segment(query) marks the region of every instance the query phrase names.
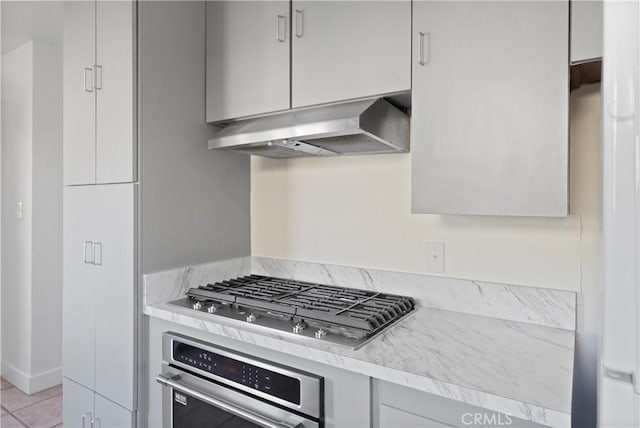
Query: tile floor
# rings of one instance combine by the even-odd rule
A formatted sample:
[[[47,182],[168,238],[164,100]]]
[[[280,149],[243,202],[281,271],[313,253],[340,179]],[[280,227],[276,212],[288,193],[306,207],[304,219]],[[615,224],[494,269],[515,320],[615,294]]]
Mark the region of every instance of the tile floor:
[[[0,425],[3,428],[43,428],[62,427],[62,386],[56,386],[28,396],[5,380],[0,378],[1,382],[0,401],[1,408]]]

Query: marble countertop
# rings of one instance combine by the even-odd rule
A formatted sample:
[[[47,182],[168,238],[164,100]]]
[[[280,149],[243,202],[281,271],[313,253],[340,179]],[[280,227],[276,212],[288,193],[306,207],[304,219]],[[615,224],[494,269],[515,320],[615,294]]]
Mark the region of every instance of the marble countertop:
[[[294,335],[266,329],[238,321],[219,318],[166,304],[171,298],[162,299],[156,298],[146,301],[144,311],[147,315],[281,352],[295,355],[383,380],[393,382],[542,424],[553,426],[570,426],[575,334],[574,330],[514,320],[496,318],[480,314],[465,313],[421,305],[411,314],[359,349],[355,350],[325,342],[301,339]],[[253,269],[244,262],[238,265],[242,274]]]

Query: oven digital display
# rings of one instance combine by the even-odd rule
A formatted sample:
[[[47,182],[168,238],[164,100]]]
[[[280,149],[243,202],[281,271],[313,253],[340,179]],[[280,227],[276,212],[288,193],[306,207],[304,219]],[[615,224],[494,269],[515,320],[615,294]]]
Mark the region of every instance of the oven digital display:
[[[250,388],[297,405],[300,404],[300,380],[259,367],[208,351],[174,340],[173,345],[173,359],[184,364],[215,375]]]

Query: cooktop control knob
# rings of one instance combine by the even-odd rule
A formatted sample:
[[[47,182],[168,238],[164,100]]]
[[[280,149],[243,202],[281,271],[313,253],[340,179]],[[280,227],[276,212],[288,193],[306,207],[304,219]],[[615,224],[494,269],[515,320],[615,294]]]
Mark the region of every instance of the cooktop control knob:
[[[257,317],[252,313],[248,316],[247,315],[246,320],[248,323],[252,323],[256,321]]]
[[[195,301],[197,302],[193,303],[193,309],[196,310],[200,310],[202,307],[202,305],[200,301]]]
[[[315,337],[318,339],[321,339],[325,337],[327,334],[327,332],[321,328],[322,329],[318,329],[315,333]]]
[[[300,333],[304,330],[305,326],[301,323],[296,323],[298,324],[294,325],[292,329],[293,333],[299,334]]]

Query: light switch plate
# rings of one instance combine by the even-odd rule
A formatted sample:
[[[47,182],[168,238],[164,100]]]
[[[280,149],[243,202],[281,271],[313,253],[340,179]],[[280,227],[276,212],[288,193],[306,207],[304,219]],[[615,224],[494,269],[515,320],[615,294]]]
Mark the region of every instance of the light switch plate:
[[[444,243],[436,242],[426,242],[426,267],[427,271],[435,273],[444,273]]]
[[[22,220],[23,216],[23,202],[17,202],[17,208],[16,215],[18,220]]]

